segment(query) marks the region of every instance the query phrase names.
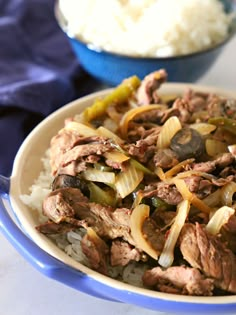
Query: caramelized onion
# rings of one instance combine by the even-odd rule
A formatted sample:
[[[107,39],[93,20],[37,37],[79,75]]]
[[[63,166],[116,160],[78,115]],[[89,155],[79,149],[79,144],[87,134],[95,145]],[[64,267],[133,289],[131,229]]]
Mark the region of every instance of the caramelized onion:
[[[227,206],[232,206],[233,202],[233,196],[236,192],[236,183],[234,182],[229,182],[221,188],[221,196],[222,204],[226,205]]]
[[[149,217],[149,213],[150,209],[148,205],[142,204],[140,204],[133,209],[130,219],[131,234],[136,244],[136,247],[140,248],[142,250],[154,259],[157,260],[158,256],[159,253],[154,249],[145,237],[145,236],[142,231],[142,228],[145,220]]]
[[[126,168],[125,172],[120,172],[116,177],[115,183],[115,187],[117,191],[122,198],[124,198],[128,195],[133,192],[142,180],[143,178],[143,173],[142,171],[137,169],[131,162]]]
[[[171,140],[176,133],[182,128],[182,126],[177,116],[172,116],[165,122],[161,129],[160,133],[158,137],[157,144],[157,148],[160,149],[166,148],[169,147]]]
[[[167,268],[171,266],[174,260],[174,250],[177,240],[188,215],[190,207],[190,202],[187,200],[182,200],[184,201],[180,202],[177,208],[177,214],[175,218],[175,220],[171,227],[167,238],[165,242],[164,248],[160,256],[158,261],[161,266],[165,268]]]
[[[107,184],[114,184],[115,182],[115,174],[112,172],[102,171],[97,169],[91,168],[87,168],[86,170],[82,172],[82,174],[83,178],[89,181],[96,182],[101,182]]]
[[[131,121],[138,115],[145,112],[157,109],[164,109],[168,108],[164,105],[155,104],[151,105],[145,105],[130,109],[129,111],[125,113],[120,122],[120,131],[123,137],[126,138],[127,135],[129,122]]]
[[[190,128],[195,129],[199,134],[203,135],[207,135],[209,134],[216,129],[216,126],[208,123],[204,123],[202,122],[200,123],[195,123],[190,125]]]
[[[84,124],[79,122],[73,121],[68,121],[65,126],[62,130],[69,130],[78,133],[78,135],[84,136],[87,137],[98,135],[96,129],[95,129]]]
[[[184,167],[185,166],[190,164],[195,160],[193,159],[187,159],[179,163],[166,172],[165,173],[165,178],[169,178],[175,175],[181,171]]]
[[[206,139],[205,145],[207,154],[212,157],[214,157],[221,153],[224,153],[228,151],[227,144],[221,141],[213,139]]]
[[[210,213],[212,209],[200,199],[194,194],[190,192],[184,180],[182,179],[175,179],[174,182],[178,190],[182,196],[184,200],[188,200],[192,204],[198,209],[208,214]]]
[[[211,234],[215,235],[219,233],[222,226],[227,223],[230,217],[235,213],[235,209],[231,208],[227,206],[223,206],[215,212],[211,218],[206,226],[206,230]]]

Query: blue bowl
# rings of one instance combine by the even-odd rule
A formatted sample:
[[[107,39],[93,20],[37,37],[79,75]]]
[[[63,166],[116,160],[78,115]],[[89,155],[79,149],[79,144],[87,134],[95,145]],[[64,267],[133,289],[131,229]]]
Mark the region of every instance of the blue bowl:
[[[208,49],[202,51],[181,56],[171,57],[156,57],[152,58],[148,57],[135,57],[108,52],[101,49],[90,44],[85,43],[72,35],[67,28],[67,23],[58,6],[56,6],[55,15],[60,26],[67,36],[70,43],[81,65],[87,73],[99,80],[109,85],[114,86],[118,85],[123,79],[136,74],[141,80],[149,73],[162,68],[166,70],[168,74],[168,82],[195,82],[208,71],[220,55],[223,49],[235,33],[236,25],[235,20],[233,20],[228,37],[221,43]],[[228,13],[233,11],[232,1],[224,0],[223,2],[225,9]]]

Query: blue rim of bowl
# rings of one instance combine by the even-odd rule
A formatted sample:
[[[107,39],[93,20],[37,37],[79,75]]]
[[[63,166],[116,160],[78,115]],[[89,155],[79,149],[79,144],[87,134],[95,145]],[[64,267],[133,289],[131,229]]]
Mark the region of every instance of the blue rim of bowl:
[[[224,40],[206,49],[187,54],[179,55],[175,56],[161,57],[151,57],[137,56],[127,55],[110,51],[105,50],[102,48],[91,43],[87,43],[82,40],[73,34],[71,34],[67,28],[67,21],[60,9],[57,1],[54,11],[55,17],[59,26],[66,35],[71,39],[76,41],[87,48],[88,50],[106,55],[113,56],[119,58],[125,58],[154,61],[155,60],[166,61],[173,60],[186,59],[205,54],[215,50],[225,45],[232,39],[236,32],[236,15],[232,20],[231,24],[229,28],[228,35]]]

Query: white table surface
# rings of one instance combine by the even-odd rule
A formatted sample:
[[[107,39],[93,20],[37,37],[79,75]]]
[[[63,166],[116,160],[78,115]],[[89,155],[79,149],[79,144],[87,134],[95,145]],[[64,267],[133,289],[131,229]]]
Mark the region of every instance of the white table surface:
[[[159,315],[160,313],[142,309],[134,306],[118,303],[105,301],[86,295],[48,278],[33,268],[28,262],[24,260],[0,233],[0,315],[66,315],[73,314],[86,315],[90,314],[99,315],[150,315],[154,314]],[[198,82],[204,84],[226,88],[232,90],[236,90],[236,36],[225,48],[223,53],[208,73]]]

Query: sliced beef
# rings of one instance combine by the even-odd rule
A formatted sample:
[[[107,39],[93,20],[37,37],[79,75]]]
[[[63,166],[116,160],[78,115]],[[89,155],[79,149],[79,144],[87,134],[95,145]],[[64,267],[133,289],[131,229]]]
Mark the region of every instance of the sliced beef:
[[[171,293],[175,293],[191,295],[204,296],[211,296],[214,289],[213,280],[202,275],[199,270],[195,268],[191,268],[184,266],[175,266],[167,268],[166,271],[159,267],[154,268],[145,272],[143,278],[143,282],[145,286],[154,288],[162,292]]]
[[[214,283],[216,287],[221,289],[232,293],[236,293],[236,258],[232,251],[226,247],[224,243],[223,244],[217,236],[209,235],[200,224],[196,223],[195,225],[191,224],[185,224],[181,232],[180,239],[180,249],[184,258],[193,268],[197,268],[207,277],[214,279]]]
[[[236,216],[234,215],[232,215],[229,219],[227,223],[221,228],[221,239],[227,246],[229,248],[236,254]]]
[[[50,145],[50,161],[52,170],[52,174],[55,175],[63,157],[63,154],[67,151],[74,147],[75,145],[81,137],[77,134],[69,131],[63,130],[57,134],[57,135],[52,138]]]
[[[140,162],[143,163],[148,163],[152,158],[155,152],[155,148],[157,148],[153,145],[148,146],[146,142],[143,140],[142,142],[140,139],[139,143],[135,144],[131,144],[129,147],[129,154]]]
[[[165,206],[164,206],[162,210],[161,207],[157,207],[153,212],[150,217],[152,218],[160,229],[162,229],[171,224],[176,215],[176,211],[173,211],[167,210]]]
[[[101,155],[106,152],[112,150],[112,146],[110,142],[109,141],[101,140],[100,142],[85,144],[79,145],[74,147],[70,150],[66,152],[63,156],[61,163],[61,166],[65,166],[74,161],[78,161],[81,157],[93,155]]]
[[[84,196],[79,189],[67,187],[65,188],[58,189],[50,193],[45,199],[43,205],[43,214],[56,223],[66,222],[75,227],[82,226],[86,228],[91,226],[97,234],[101,237],[108,239],[122,238],[131,244],[135,244],[130,234],[130,220],[131,210],[126,208],[120,208],[114,209],[111,207],[89,202],[87,197]]]
[[[173,150],[169,149],[159,149],[155,154],[153,158],[154,165],[157,167],[160,167],[164,169],[168,169],[178,164],[179,163],[178,158],[176,154]]]
[[[224,108],[223,103],[224,103],[223,99],[213,94],[209,96],[206,108],[208,113],[210,117],[219,117],[224,115]]]
[[[162,83],[166,82],[167,78],[167,74],[165,70],[163,69],[160,70],[152,73],[148,75],[143,79],[141,84],[137,91],[136,95],[137,101],[139,105],[156,103],[159,101],[159,97],[157,93],[157,89],[159,88]]]
[[[139,123],[143,123],[147,122],[152,123],[161,124],[163,120],[163,116],[166,116],[166,110],[164,109],[156,109],[154,108],[147,111],[145,111],[141,113],[137,114],[133,120],[135,122]]]
[[[73,161],[68,164],[63,166],[61,165],[57,172],[58,175],[63,174],[71,175],[72,176],[76,176],[87,169],[88,165],[94,164],[98,162],[99,162],[101,157],[99,155],[91,154],[92,155],[80,157],[78,160]]]
[[[192,113],[199,111],[203,111],[206,110],[208,94],[200,93],[191,89],[187,89],[183,96],[183,99],[189,104],[189,108]]]
[[[194,193],[199,199],[203,199],[215,191],[217,187],[222,186],[228,183],[235,178],[231,176],[225,179],[219,178],[206,179],[200,176],[193,175],[183,178],[190,192]],[[144,198],[148,198],[157,197],[161,199],[170,205],[177,205],[182,199],[181,195],[174,184],[170,182],[158,181],[158,182],[147,185],[142,192]]]
[[[190,192],[194,193],[201,199],[203,199],[214,191],[214,187],[212,181],[205,179],[199,176],[191,176],[184,178],[184,180]]]
[[[111,249],[111,253],[110,260],[111,266],[126,266],[129,262],[134,261],[140,261],[143,255],[142,251],[132,246],[128,243],[120,240],[115,240],[112,242]]]
[[[92,163],[97,161],[97,156],[100,156],[111,148],[110,142],[101,137],[97,136],[84,137],[79,135],[76,133],[62,129],[57,135],[52,138],[50,145],[50,152],[51,156],[50,158],[52,170],[52,174],[54,175],[57,173],[64,173],[68,174],[73,175],[78,171],[83,170],[85,166],[84,159],[90,157],[90,162]],[[78,163],[82,161],[82,167]],[[72,163],[72,166],[67,166]],[[89,161],[85,161],[88,163]]]
[[[90,212],[96,216],[97,220],[95,223],[94,229],[96,230],[97,234],[103,237],[110,239],[115,239],[120,237],[127,241],[134,246],[134,242],[130,234],[130,216],[132,211],[127,208],[120,208],[114,209],[110,207],[94,203],[90,203]]]
[[[82,211],[86,212],[87,208],[88,198],[81,193],[80,189],[76,188],[66,187],[68,188],[63,188],[57,189],[52,192],[44,199],[43,206],[43,214],[56,223],[64,222],[68,218],[74,218],[76,214],[78,209],[86,209]]]
[[[216,186],[219,186],[220,187],[225,185],[230,182],[235,181],[236,176],[234,175],[230,175],[225,178],[222,178],[212,179],[212,183]]]
[[[225,99],[224,102],[223,106],[224,108],[224,112],[226,115],[228,117],[232,119],[236,119],[236,100],[234,99]]]
[[[189,102],[187,102],[183,99],[179,98],[177,98],[174,103],[172,107],[173,110],[178,110],[178,114],[175,116],[178,116],[179,120],[183,123],[185,123],[189,122],[192,115],[192,113],[190,109]]]
[[[57,224],[57,223],[50,221],[43,223],[35,227],[41,233],[49,235],[58,234],[63,234],[68,232],[74,229],[73,225],[67,223],[63,223]]]
[[[105,242],[100,238],[99,238],[95,232],[90,231],[85,234],[81,241],[81,247],[84,254],[85,254],[89,261],[91,268],[100,272],[105,275],[108,273],[107,270],[109,248]]]
[[[138,160],[143,163],[148,163],[153,156],[156,150],[156,144],[158,136],[160,131],[160,127],[158,125],[158,127],[147,130],[142,129],[142,134],[140,135],[141,139],[138,139],[135,143],[127,144],[125,148],[131,156],[132,156]]]
[[[174,184],[170,184],[166,182],[158,182],[150,185],[146,186],[144,191],[142,191],[142,194],[144,198],[158,197],[170,205],[176,205],[183,200],[181,195]]]
[[[153,218],[149,217],[144,222],[142,229],[143,235],[145,235],[145,237],[151,245],[151,247],[155,249],[157,252],[161,252],[164,246],[165,242],[165,231],[164,231],[159,227],[157,223]]]
[[[140,140],[144,140],[147,144],[149,146],[155,144],[156,144],[158,135],[159,135],[161,128],[161,126],[153,126],[152,124],[151,128],[145,128],[145,124],[141,124],[143,125],[136,125],[136,128],[131,128],[133,129],[129,131],[129,136],[136,139],[133,142]]]
[[[224,153],[220,155],[220,156],[213,160],[205,162],[198,163],[194,163],[192,166],[192,169],[196,171],[206,172],[207,173],[211,173],[217,169],[218,168],[222,170],[224,168],[232,164],[235,160],[234,156],[230,153]]]

